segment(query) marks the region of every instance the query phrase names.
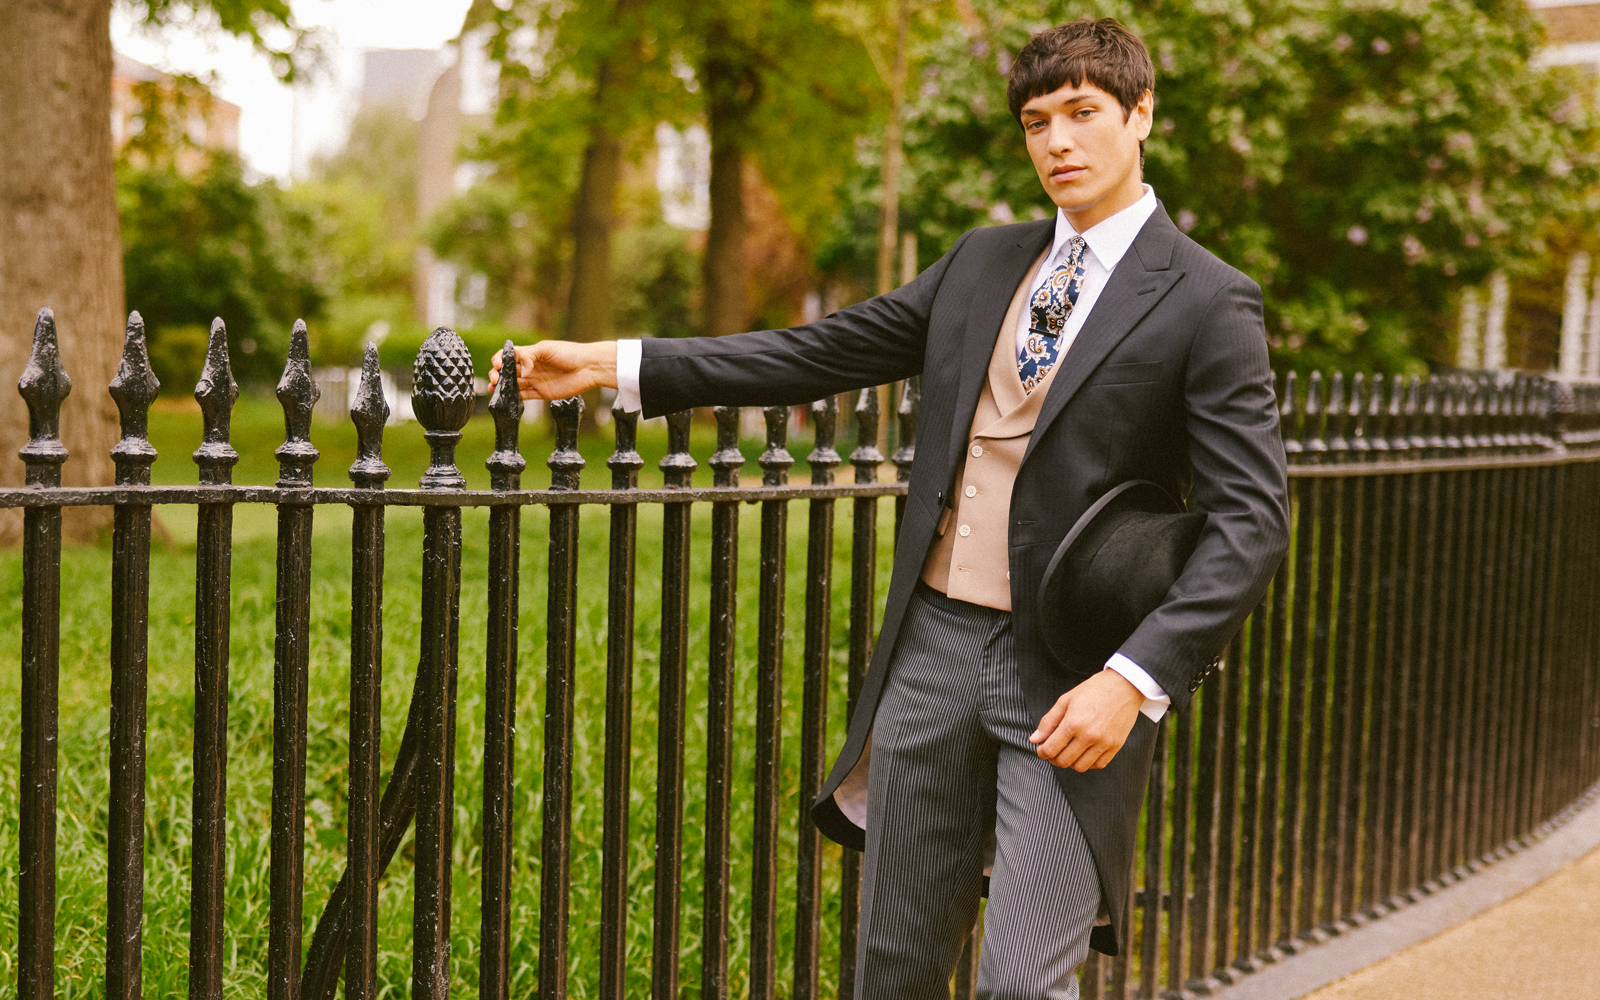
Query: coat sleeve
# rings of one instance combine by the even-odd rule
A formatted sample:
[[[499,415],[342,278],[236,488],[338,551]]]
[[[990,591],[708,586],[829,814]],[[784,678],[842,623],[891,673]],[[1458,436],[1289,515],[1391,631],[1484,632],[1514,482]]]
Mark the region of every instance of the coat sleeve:
[[[1194,552],[1161,605],[1149,615],[1119,650],[1146,670],[1172,698],[1174,708],[1182,709],[1222,650],[1260,600],[1288,549],[1287,473],[1262,317],[1261,289],[1242,276],[1218,289],[1203,313],[1189,351],[1183,396],[1193,483],[1192,508],[1209,515]]]
[[[640,386],[643,415],[649,418],[699,405],[791,405],[808,403],[831,394],[895,381],[921,373],[928,326],[936,297],[947,270],[969,236],[970,230],[939,260],[906,285],[803,326],[738,334],[719,338],[643,339]]]

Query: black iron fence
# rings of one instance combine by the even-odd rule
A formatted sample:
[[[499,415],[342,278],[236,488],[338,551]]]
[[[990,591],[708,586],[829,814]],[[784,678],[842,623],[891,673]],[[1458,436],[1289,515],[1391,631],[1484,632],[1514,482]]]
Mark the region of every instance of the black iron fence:
[[[372,349],[351,412],[360,440],[350,488],[314,488],[310,417],[317,398],[303,325],[297,325],[279,392],[287,427],[275,486],[233,486],[229,418],[236,392],[220,322],[197,391],[205,422],[196,487],[151,486],[146,416],[157,388],[136,316],[111,391],[123,418],[115,487],[61,488],[58,409],[69,388],[46,311],[19,387],[31,412],[25,488],[0,490],[0,507],[24,508],[18,994],[26,1000],[53,996],[60,509],[83,504],[114,507],[106,996],[118,1000],[140,996],[149,568],[152,504],[196,504],[195,703],[189,996],[223,994],[229,599],[232,510],[237,503],[278,505],[268,980],[271,1000],[315,1000],[375,998],[378,885],[414,819],[413,996],[448,998],[462,507],[490,508],[479,996],[505,1000],[512,942],[537,936],[538,997],[564,998],[574,943],[598,962],[600,995],[624,997],[628,966],[629,830],[636,555],[639,505],[661,505],[663,526],[651,984],[654,998],[730,995],[730,860],[750,845],[749,996],[840,997],[853,977],[859,861],[844,851],[837,891],[805,808],[822,782],[827,736],[851,709],[873,642],[879,500],[894,497],[898,515],[915,452],[916,385],[899,394],[895,482],[881,482],[876,390],[859,395],[850,483],[835,483],[837,409],[832,399],[813,404],[809,485],[789,485],[788,408],[766,408],[760,486],[739,484],[738,410],[718,408],[713,488],[693,487],[688,412],[670,416],[661,488],[640,488],[635,416],[616,411],[611,490],[581,489],[577,399],[550,405],[556,432],[548,489],[522,490],[518,399],[502,388],[488,404],[496,427],[489,491],[466,490],[453,452],[475,404],[470,356],[455,334],[437,330],[418,354],[412,403],[433,457],[418,489],[389,489],[380,447],[387,414]],[[1200,995],[1332,934],[1404,906],[1538,836],[1585,797],[1600,771],[1600,391],[1534,377],[1466,373],[1412,380],[1313,375],[1303,394],[1291,375],[1280,392],[1293,502],[1293,550],[1194,706],[1161,727],[1123,955],[1090,960],[1083,973],[1086,997]],[[308,942],[302,941],[311,529],[316,506],[353,508],[347,866]],[[605,504],[610,514],[600,926],[569,927],[580,506]],[[550,509],[544,696],[538,928],[511,924],[520,509],[532,504]],[[380,780],[384,514],[388,506],[423,507],[421,648],[406,732],[386,783]],[[783,704],[790,502],[807,502],[799,733],[787,732]],[[704,781],[703,874],[698,983],[681,983],[685,787]],[[847,706],[829,709],[836,501],[851,502]],[[761,505],[755,663],[735,663],[740,504]],[[709,619],[690,620],[691,506],[711,504]],[[755,744],[735,745],[734,677],[755,674]],[[708,628],[707,702],[688,705],[690,632]],[[755,767],[752,828],[734,831],[733,774]],[[685,765],[685,718],[706,717],[705,774]],[[980,928],[954,977],[956,995],[971,996]],[[799,787],[784,784],[781,745],[799,737]],[[822,958],[824,916],[838,920],[839,955]],[[780,897],[794,893],[792,934],[779,926]],[[780,861],[782,838],[795,840],[793,871]]]

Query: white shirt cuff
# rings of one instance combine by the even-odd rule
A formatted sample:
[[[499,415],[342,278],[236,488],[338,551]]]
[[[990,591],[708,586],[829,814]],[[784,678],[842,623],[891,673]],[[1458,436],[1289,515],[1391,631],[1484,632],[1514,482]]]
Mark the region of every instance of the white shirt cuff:
[[[616,342],[617,353],[616,366],[618,388],[615,406],[626,412],[636,412],[642,408],[639,385],[642,362],[642,347],[640,339],[621,339]]]
[[[1156,681],[1142,668],[1132,660],[1120,653],[1114,653],[1106,663],[1105,668],[1116,672],[1135,686],[1146,697],[1139,711],[1153,722],[1159,722],[1171,704],[1171,699]]]

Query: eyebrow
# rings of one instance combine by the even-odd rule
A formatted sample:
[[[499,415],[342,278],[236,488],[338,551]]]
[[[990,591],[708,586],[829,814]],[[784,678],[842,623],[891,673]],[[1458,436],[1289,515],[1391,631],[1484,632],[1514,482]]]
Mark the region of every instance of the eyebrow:
[[[1094,100],[1096,95],[1086,94],[1081,94],[1068,99],[1065,103],[1070,106],[1086,101]],[[1029,105],[1025,105],[1021,110],[1020,114],[1025,116],[1029,114],[1042,115],[1046,113],[1038,108],[1030,106],[1031,100]]]

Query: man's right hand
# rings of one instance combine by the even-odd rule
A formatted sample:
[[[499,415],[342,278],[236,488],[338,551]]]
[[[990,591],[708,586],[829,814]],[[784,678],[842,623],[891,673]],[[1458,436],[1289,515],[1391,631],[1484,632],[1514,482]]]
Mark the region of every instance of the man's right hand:
[[[583,343],[559,341],[543,341],[532,345],[516,347],[518,391],[522,399],[563,399],[580,395],[594,388],[617,386],[616,343],[610,341]],[[501,375],[501,352],[495,352],[489,379],[492,386],[497,384]]]

